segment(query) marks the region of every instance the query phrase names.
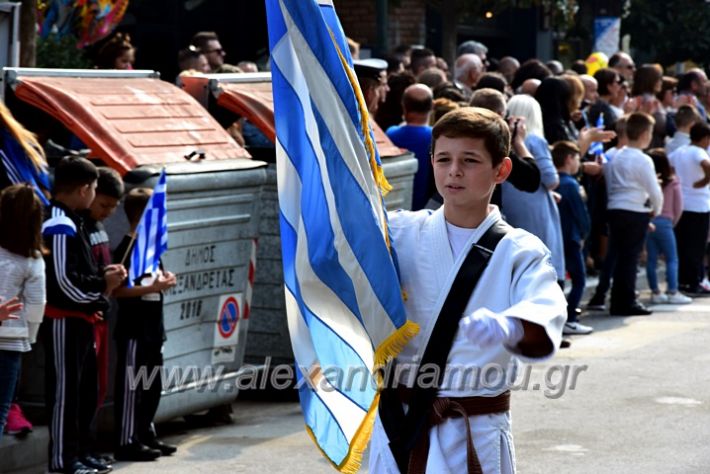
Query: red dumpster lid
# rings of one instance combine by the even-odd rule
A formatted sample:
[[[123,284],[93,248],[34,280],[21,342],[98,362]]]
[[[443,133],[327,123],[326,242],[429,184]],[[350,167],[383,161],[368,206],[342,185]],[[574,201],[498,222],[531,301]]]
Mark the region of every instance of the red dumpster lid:
[[[274,109],[273,104],[272,85],[268,74],[260,73],[244,74],[190,76],[182,78],[185,88],[192,93],[199,94],[205,86],[206,79],[210,79],[212,83],[212,89],[217,97],[217,104],[246,118],[259,128],[271,142],[275,141]],[[395,145],[375,122],[371,121],[373,126],[376,143],[380,156],[385,157],[400,156],[406,152]],[[249,78],[253,76],[253,83]]]
[[[141,165],[186,162],[184,157],[197,150],[204,152],[207,159],[219,160],[250,157],[247,151],[238,145],[194,98],[174,85],[156,78],[81,77],[21,76],[15,80],[15,93],[18,98],[50,114],[76,135],[92,150],[92,154],[123,174]]]
[[[267,82],[247,83],[220,83],[222,92],[217,99],[217,104],[247,118],[264,133],[270,141],[275,142],[274,108],[271,81]]]

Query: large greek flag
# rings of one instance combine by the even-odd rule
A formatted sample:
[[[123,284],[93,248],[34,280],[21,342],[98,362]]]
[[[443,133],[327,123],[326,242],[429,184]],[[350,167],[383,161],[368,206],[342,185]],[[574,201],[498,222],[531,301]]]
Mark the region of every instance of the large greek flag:
[[[325,456],[342,472],[355,472],[359,467],[363,451],[369,439],[378,401],[376,367],[398,352],[417,331],[417,326],[406,320],[398,277],[390,250],[385,209],[380,188],[386,185],[376,150],[367,112],[353,69],[348,47],[331,1],[319,0],[266,0],[272,70],[281,233],[286,299],[289,326],[296,362],[301,404],[308,431]]]
[[[166,197],[166,173],[163,169],[152,195],[145,208],[140,221],[136,229],[136,235],[135,244],[131,253],[128,281],[129,287],[138,278],[147,273],[153,274],[158,270],[161,255],[167,250],[168,237]]]

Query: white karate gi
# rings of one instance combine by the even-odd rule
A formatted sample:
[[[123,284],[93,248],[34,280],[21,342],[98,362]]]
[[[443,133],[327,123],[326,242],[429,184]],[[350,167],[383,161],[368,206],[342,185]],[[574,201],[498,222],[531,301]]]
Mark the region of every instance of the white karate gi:
[[[563,324],[566,320],[566,302],[550,259],[549,251],[538,238],[521,229],[514,229],[500,241],[477,285],[464,313],[468,315],[481,308],[503,315],[533,322],[543,327],[555,349],[544,358],[552,357],[560,343]],[[420,361],[440,310],[461,264],[468,253],[464,250],[455,260],[449,242],[443,208],[433,212],[425,210],[415,212],[399,211],[389,214],[392,242],[398,256],[402,285],[408,296],[405,305],[408,319],[420,324],[420,332],[405,348],[397,359],[398,364],[416,364]],[[501,372],[506,375],[498,384],[493,380],[462,386],[455,380],[445,380],[438,396],[450,397],[495,396],[508,390],[510,382],[514,381],[518,358],[530,360],[501,346],[483,350],[473,344],[459,331],[454,339],[446,366],[486,367],[493,364],[501,370],[491,372],[498,379]],[[470,417],[473,440],[484,474],[515,472],[510,413]],[[466,472],[466,440],[464,420],[451,418],[429,430],[430,448],[427,463],[427,472],[460,474]],[[389,448],[387,436],[377,417],[370,447],[370,473],[399,473],[398,468]],[[501,219],[498,208],[491,205],[491,212],[470,237],[466,249],[479,240],[490,226]]]

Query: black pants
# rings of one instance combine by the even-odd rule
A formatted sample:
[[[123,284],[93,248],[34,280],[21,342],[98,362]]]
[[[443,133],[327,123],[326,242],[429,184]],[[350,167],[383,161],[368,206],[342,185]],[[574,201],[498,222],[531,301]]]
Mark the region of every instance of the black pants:
[[[613,252],[616,256],[616,264],[614,268],[611,298],[610,311],[625,309],[633,305],[636,301],[635,288],[638,260],[646,237],[651,214],[620,210],[610,210],[608,214],[610,230],[610,245],[609,252]]]
[[[710,222],[710,213],[701,213],[688,211],[684,211],[674,230],[677,244],[679,263],[678,275],[679,285],[690,286],[693,291],[703,278],[703,261],[708,234],[708,229]]]
[[[94,328],[92,324],[80,318],[68,317],[63,319],[46,319],[42,327],[42,334],[45,350],[45,391],[47,407],[51,407],[51,416],[49,424],[49,463],[50,471],[62,470],[91,449],[91,425],[96,413],[97,395],[97,373]]]
[[[134,442],[149,442],[155,438],[155,433],[152,423],[159,404],[162,388],[161,374],[163,362],[161,350],[162,342],[152,342],[135,339],[117,340],[117,363],[114,400],[116,447],[127,446]]]

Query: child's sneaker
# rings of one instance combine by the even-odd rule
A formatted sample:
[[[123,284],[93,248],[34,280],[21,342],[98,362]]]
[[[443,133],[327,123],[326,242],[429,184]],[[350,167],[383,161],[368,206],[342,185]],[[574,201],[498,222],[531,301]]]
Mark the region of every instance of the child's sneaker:
[[[679,292],[674,293],[667,295],[667,302],[670,304],[689,304],[693,302],[693,299]]]
[[[651,302],[654,304],[665,304],[669,303],[669,296],[665,294],[661,293],[652,293],[651,298]]]
[[[5,427],[5,434],[14,435],[20,437],[25,436],[31,432],[33,428],[32,424],[25,418],[18,404],[13,403],[10,406],[7,417],[7,421]]]
[[[584,335],[589,334],[593,332],[593,328],[589,326],[584,325],[578,322],[568,322],[564,324],[563,333],[565,335]]]

